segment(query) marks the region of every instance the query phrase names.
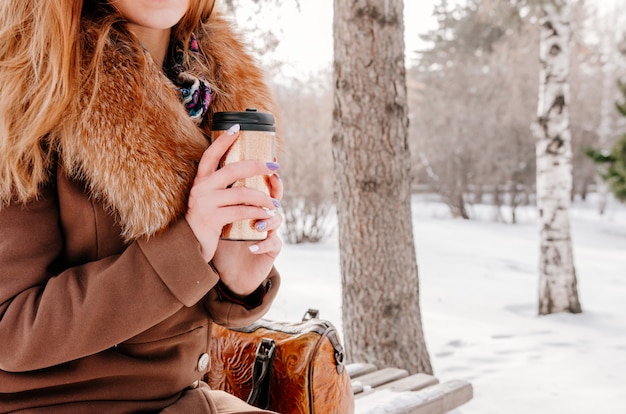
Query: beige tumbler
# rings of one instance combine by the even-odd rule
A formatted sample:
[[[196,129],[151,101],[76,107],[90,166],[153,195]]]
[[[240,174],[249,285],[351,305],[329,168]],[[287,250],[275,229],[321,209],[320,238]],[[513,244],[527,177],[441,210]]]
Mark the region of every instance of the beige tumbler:
[[[211,141],[215,140],[232,126],[236,124],[240,124],[240,131],[239,136],[220,162],[220,166],[244,160],[258,160],[266,162],[273,162],[275,157],[275,135],[274,118],[272,114],[258,112],[254,109],[246,109],[246,112],[218,112],[213,115]],[[264,240],[267,236],[267,232],[259,232],[254,228],[255,220],[241,220],[225,226],[222,231],[222,239],[242,241],[253,241]],[[238,180],[230,187],[246,187],[260,190],[270,195],[268,176],[257,176]]]

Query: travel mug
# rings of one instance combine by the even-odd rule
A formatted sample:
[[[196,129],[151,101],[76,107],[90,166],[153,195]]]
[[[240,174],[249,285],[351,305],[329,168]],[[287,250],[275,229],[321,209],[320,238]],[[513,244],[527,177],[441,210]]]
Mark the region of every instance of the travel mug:
[[[276,144],[274,118],[272,114],[258,112],[254,109],[246,109],[246,112],[218,112],[213,115],[212,124],[211,143],[233,125],[240,124],[239,136],[220,162],[220,167],[235,162],[246,160],[258,160],[266,162],[273,162],[275,157],[275,148]],[[244,241],[253,241],[264,240],[267,236],[267,232],[259,232],[254,228],[255,220],[243,220],[226,225],[222,231],[222,239]],[[268,176],[257,176],[238,180],[230,187],[246,187],[260,190],[270,195]]]

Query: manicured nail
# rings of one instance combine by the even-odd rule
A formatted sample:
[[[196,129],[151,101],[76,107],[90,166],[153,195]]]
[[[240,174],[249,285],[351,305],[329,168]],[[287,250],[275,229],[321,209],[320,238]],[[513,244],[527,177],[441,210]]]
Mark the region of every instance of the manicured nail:
[[[255,223],[255,229],[260,232],[264,232],[268,225],[268,223],[264,221],[263,221],[259,221]]]
[[[271,170],[271,171],[275,171],[279,169],[280,168],[279,164],[278,164],[274,162],[267,162],[266,164],[267,168]]]
[[[280,181],[282,181],[282,180],[279,174],[277,173],[274,174],[276,178]]]
[[[272,201],[273,205],[277,208],[280,208],[281,207],[281,203],[277,200],[276,199],[272,199]]]
[[[240,125],[238,124],[233,124],[227,131],[227,135],[231,136],[236,134],[240,129]]]
[[[258,249],[260,249],[258,245],[252,245],[248,247],[248,248],[251,253],[255,253],[256,252],[260,250]]]
[[[274,217],[276,213],[275,212],[274,210],[270,210],[270,209],[264,207],[264,209],[268,215],[268,216],[273,217]]]

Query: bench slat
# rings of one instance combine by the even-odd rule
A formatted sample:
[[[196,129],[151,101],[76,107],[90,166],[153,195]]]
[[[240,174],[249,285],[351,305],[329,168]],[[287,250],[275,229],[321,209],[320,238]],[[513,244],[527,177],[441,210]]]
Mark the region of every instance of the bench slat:
[[[376,389],[389,389],[393,391],[416,391],[439,383],[439,380],[434,376],[422,373],[418,373],[407,377],[384,384]]]
[[[445,390],[444,399],[444,412],[450,411],[470,401],[473,397],[473,388],[470,382],[459,380],[451,380],[440,385]]]
[[[377,370],[376,365],[368,363],[354,363],[346,365],[346,370],[351,379],[354,379],[365,374],[367,374]]]
[[[360,394],[382,385],[408,376],[408,371],[401,369],[388,367],[390,368],[385,368],[363,375],[352,381],[353,391],[355,395]],[[362,391],[357,392],[360,388]]]
[[[378,389],[355,400],[355,414],[365,414],[379,412],[383,409],[390,414],[443,414],[458,407],[471,399],[473,395],[473,388],[469,382],[460,380],[453,380],[440,384],[434,385],[418,391],[394,391],[390,389]]]
[[[459,380],[452,380],[428,388],[418,392],[423,392],[428,393],[423,404],[414,408],[407,410],[396,411],[395,414],[439,414],[446,413],[458,407],[472,399],[473,395],[473,388],[468,382]]]

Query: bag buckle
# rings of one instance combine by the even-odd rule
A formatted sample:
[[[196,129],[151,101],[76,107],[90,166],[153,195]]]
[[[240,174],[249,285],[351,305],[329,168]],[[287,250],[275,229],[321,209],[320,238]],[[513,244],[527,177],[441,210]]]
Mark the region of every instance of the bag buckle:
[[[317,319],[319,315],[319,310],[310,308],[306,311],[302,318],[303,323],[304,322],[313,319]]]
[[[271,361],[274,357],[276,348],[275,343],[272,339],[262,338],[261,342],[258,347],[256,353],[256,360],[264,362]]]
[[[269,405],[270,391],[270,380],[273,360],[275,355],[276,346],[274,340],[266,338],[262,338],[256,352],[252,376],[253,385],[247,403],[263,409],[267,409]]]

